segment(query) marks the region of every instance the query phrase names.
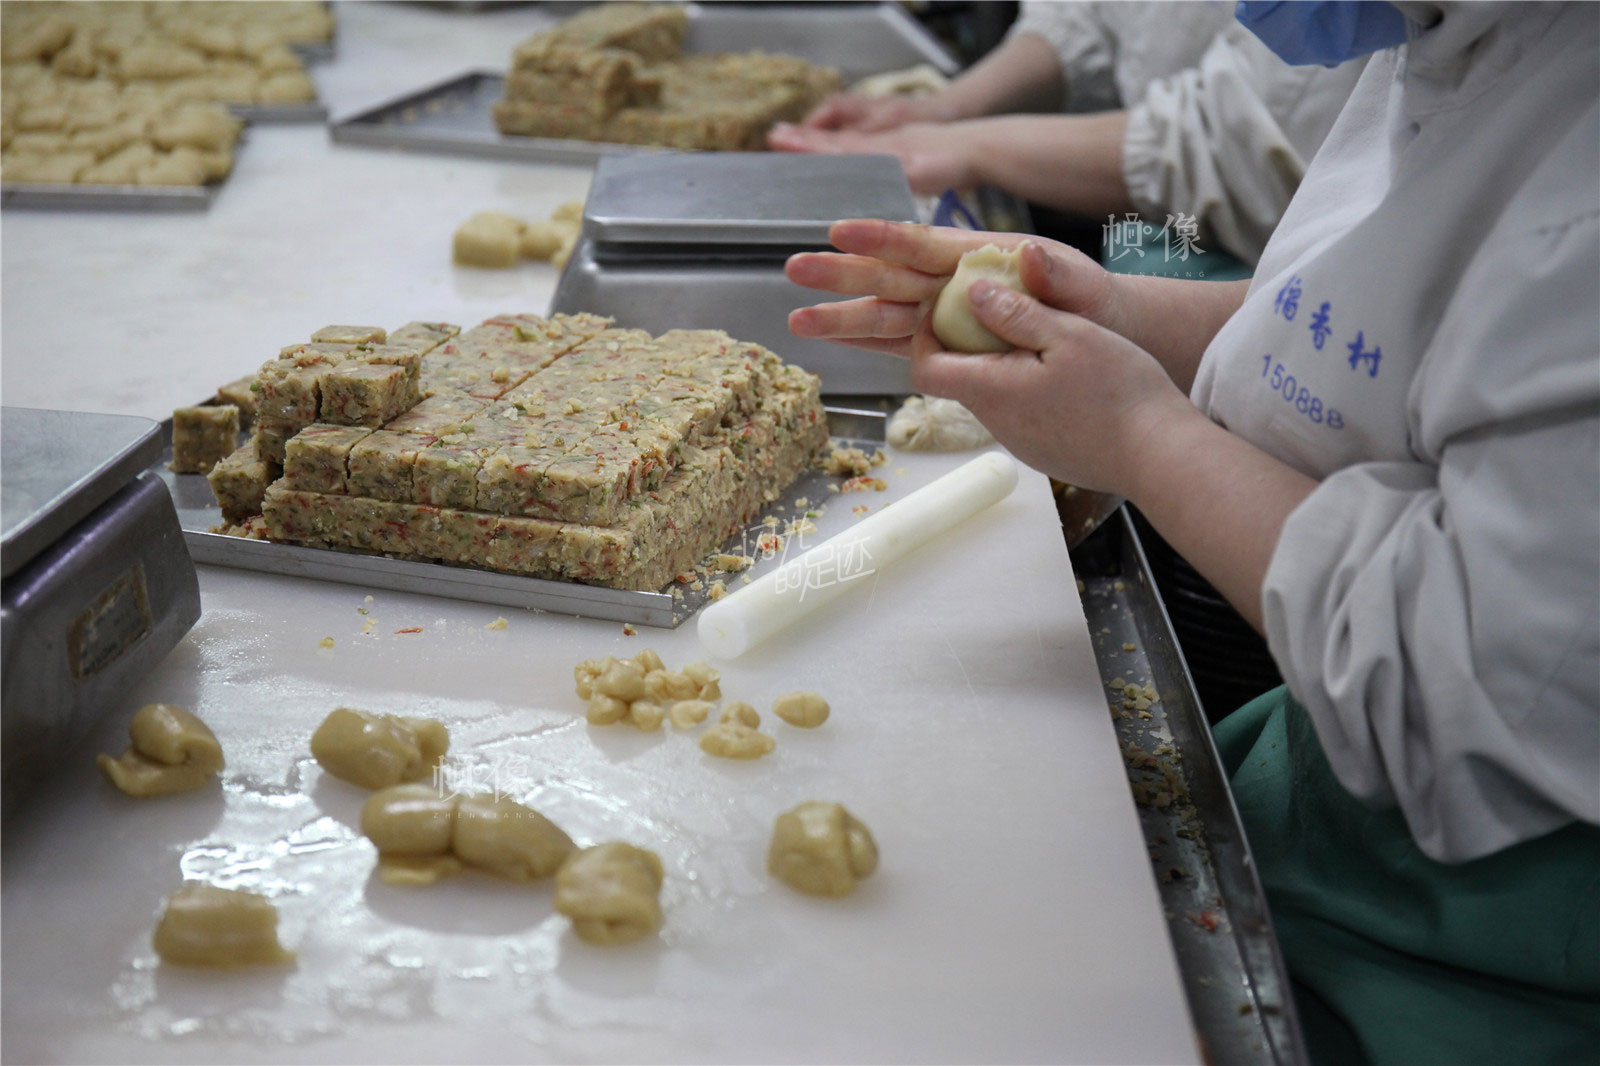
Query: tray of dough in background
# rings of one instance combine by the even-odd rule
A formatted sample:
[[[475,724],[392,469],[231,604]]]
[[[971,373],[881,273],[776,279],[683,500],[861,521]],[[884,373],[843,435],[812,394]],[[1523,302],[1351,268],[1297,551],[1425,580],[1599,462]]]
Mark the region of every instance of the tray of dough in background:
[[[171,419],[163,422],[164,450],[162,458],[148,469],[162,478],[172,496],[193,562],[515,607],[673,629],[692,616],[711,598],[710,582],[721,579],[730,593],[742,586],[744,576],[754,577],[784,562],[784,547],[762,551],[761,537],[774,533],[787,545],[793,524],[807,521],[807,512],[828,506],[842,507],[862,501],[838,491],[841,479],[815,467],[808,468],[736,536],[730,537],[721,548],[726,554],[751,556],[756,562],[742,570],[698,575],[689,585],[674,581],[666,591],[631,591],[558,580],[535,578],[483,569],[246,538],[214,532],[223,518],[205,475],[172,472]],[[828,406],[830,448],[858,447],[870,454],[884,443],[886,419],[882,412]]]
[[[740,4],[708,6],[689,4],[684,54],[761,51],[789,55],[839,69],[846,87],[867,76],[929,63],[950,76],[960,67],[938,41],[896,4],[766,6]],[[589,164],[604,154],[664,150],[653,146],[500,134],[489,109],[505,95],[503,71],[470,71],[339,120],[329,127],[332,140],[342,143],[543,162]],[[507,40],[505,50],[508,67],[517,41]]]

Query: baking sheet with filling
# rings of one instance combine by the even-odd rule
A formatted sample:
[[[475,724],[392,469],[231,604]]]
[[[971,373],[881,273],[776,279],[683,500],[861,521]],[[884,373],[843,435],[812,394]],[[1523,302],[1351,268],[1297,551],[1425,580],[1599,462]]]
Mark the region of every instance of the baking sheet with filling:
[[[690,4],[685,53],[764,51],[791,55],[840,69],[846,86],[863,77],[925,63],[953,75],[960,66],[923,27],[893,4],[870,4],[811,6],[723,5],[708,7]],[[494,123],[489,108],[504,95],[504,73],[477,69],[346,117],[329,127],[334,142],[545,162],[588,164],[607,154],[660,151],[653,147],[578,140],[501,135]],[[515,42],[506,42],[507,63]]]
[[[709,581],[720,578],[736,590],[743,575],[756,575],[783,563],[783,551],[763,555],[755,549],[760,535],[779,532],[820,503],[841,498],[826,487],[838,481],[817,468],[809,468],[739,534],[724,542],[723,552],[754,556],[757,563],[743,571],[701,578],[699,590],[675,582],[667,591],[649,592],[614,589],[471,568],[242,538],[211,532],[223,519],[204,475],[178,475],[171,471],[171,421],[163,422],[164,450],[161,460],[149,468],[164,480],[172,496],[193,562],[517,607],[673,629],[694,615],[710,598]],[[877,449],[884,441],[885,416],[869,409],[828,407],[831,446]]]

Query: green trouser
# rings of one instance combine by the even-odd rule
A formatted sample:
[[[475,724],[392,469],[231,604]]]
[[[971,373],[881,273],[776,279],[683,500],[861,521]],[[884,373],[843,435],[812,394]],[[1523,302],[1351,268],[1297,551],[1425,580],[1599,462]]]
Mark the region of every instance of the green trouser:
[[[1305,710],[1282,687],[1259,697],[1216,725],[1215,736],[1271,908],[1313,1059],[1320,1066],[1344,1063],[1600,1063],[1600,828],[1577,823],[1473,862],[1449,866],[1429,859],[1414,844],[1398,809],[1372,810],[1351,796],[1335,778]]]

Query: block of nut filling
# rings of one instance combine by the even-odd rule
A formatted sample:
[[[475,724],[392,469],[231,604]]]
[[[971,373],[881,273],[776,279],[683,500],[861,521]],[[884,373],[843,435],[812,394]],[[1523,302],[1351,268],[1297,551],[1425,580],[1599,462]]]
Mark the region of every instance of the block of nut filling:
[[[285,484],[297,489],[326,493],[346,493],[349,453],[354,446],[371,434],[371,430],[364,427],[314,423],[299,432],[287,442],[283,476]]]
[[[387,430],[378,430],[363,437],[351,446],[347,460],[347,490],[349,494],[384,500],[410,500],[413,495],[413,470],[418,452],[435,442],[435,438],[423,435],[397,433]]]
[[[470,508],[477,506],[479,474],[487,456],[494,454],[495,447],[466,441],[464,437],[458,436],[434,442],[417,453],[414,468],[413,497],[417,502],[440,506]]]
[[[678,330],[656,337],[591,316],[500,315],[453,337],[429,326],[425,355],[407,344],[408,326],[387,335],[385,345],[318,341],[290,346],[268,371],[282,410],[298,419],[305,410],[282,402],[288,382],[311,383],[323,404],[338,400],[342,382],[390,372],[472,388],[442,390],[376,428],[266,417],[258,424],[254,449],[221,466],[252,464],[260,478],[275,449],[290,465],[281,480],[235,491],[226,503],[233,526],[270,539],[628,588],[658,588],[721,544],[812,461],[826,439],[817,379],[765,350],[714,330]],[[231,490],[219,479],[219,502]],[[260,519],[242,512],[259,505]]]
[[[255,374],[250,374],[218,387],[216,391],[216,403],[231,404],[239,409],[240,429],[247,429],[255,418],[256,395],[252,387],[255,382]]]
[[[231,524],[242,523],[252,516],[260,513],[262,501],[268,486],[279,477],[280,468],[257,457],[254,446],[247,444],[240,447],[214,466],[208,476],[210,487],[220,506],[224,520]]]
[[[416,351],[421,356],[460,333],[459,327],[443,322],[418,322],[409,323],[389,333],[385,342],[390,346],[401,347]]]
[[[344,425],[364,425],[376,428],[411,409],[420,399],[417,372],[398,364],[349,360],[324,374],[320,380],[320,417],[327,422]]]
[[[238,447],[239,411],[233,404],[183,407],[173,411],[172,446],[172,469],[179,473],[206,473]]]
[[[572,49],[620,49],[653,61],[675,57],[680,53],[687,26],[687,12],[679,5],[618,2],[594,5],[518,46],[513,56],[514,67],[535,66],[542,53],[553,47]]]
[[[342,325],[330,325],[315,331],[311,336],[311,341],[357,345],[376,344],[383,344],[387,336],[386,330],[381,327]]]

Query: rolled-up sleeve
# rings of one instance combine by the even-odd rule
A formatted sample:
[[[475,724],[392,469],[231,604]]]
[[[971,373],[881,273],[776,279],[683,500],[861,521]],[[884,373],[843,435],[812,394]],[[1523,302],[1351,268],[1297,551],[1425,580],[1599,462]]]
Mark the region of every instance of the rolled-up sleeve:
[[[1308,163],[1327,134],[1361,72],[1364,60],[1352,61],[1332,69],[1286,65],[1244,28],[1233,22],[1216,36],[1196,66],[1152,83],[1139,105],[1130,108],[1123,146],[1123,173],[1132,202],[1148,217],[1183,214],[1195,216],[1202,235],[1251,263],[1256,261],[1297,188]]]
[[[1347,789],[1372,803],[1398,805],[1423,852],[1443,862],[1471,860],[1578,819],[1600,824],[1600,317],[1595,312],[1594,283],[1600,272],[1600,221],[1592,215],[1499,244],[1468,271],[1445,313],[1407,398],[1416,462],[1364,462],[1333,473],[1289,516],[1262,591],[1268,641],[1292,691],[1310,712],[1332,767]]]

